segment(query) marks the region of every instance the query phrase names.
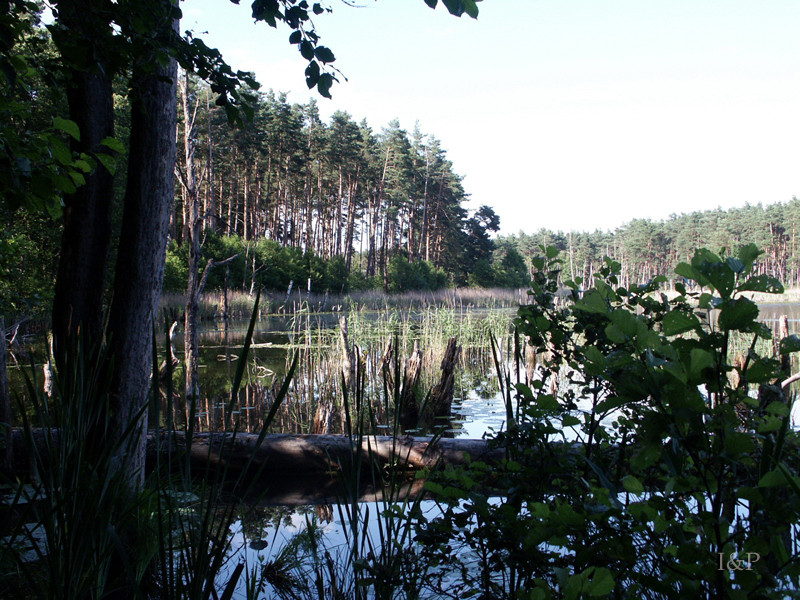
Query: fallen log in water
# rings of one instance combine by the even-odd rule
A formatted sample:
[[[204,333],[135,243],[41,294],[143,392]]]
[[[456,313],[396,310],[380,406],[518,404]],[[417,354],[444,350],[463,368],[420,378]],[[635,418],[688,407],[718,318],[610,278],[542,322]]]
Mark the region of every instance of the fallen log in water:
[[[241,433],[198,433],[192,437],[191,458],[198,464],[219,465],[238,470],[250,465],[264,468],[269,471],[314,472],[328,472],[350,464],[358,450],[347,436],[303,434],[268,434],[259,446],[257,434]],[[364,436],[361,442],[361,459],[364,465],[371,461],[380,465],[394,462],[414,468],[422,468],[448,464],[455,465],[464,463],[468,454],[472,460],[496,461],[503,456],[502,450],[490,449],[486,440],[440,438],[403,436],[396,439],[390,436]],[[155,458],[157,445],[165,449],[171,440],[176,450],[183,451],[187,447],[184,432],[171,433],[150,434],[148,438],[148,456]]]
[[[249,433],[194,433],[189,451],[193,464],[208,467],[222,466],[235,471],[247,468],[263,468],[264,473],[324,473],[334,471],[351,464],[358,448],[354,448],[348,436],[303,434],[268,434],[258,445],[258,435]],[[391,462],[413,468],[433,467],[439,465],[456,465],[464,463],[468,455],[473,460],[496,461],[503,457],[502,449],[490,449],[486,440],[419,437],[364,436],[361,442],[361,466],[366,467],[371,462],[380,466]],[[187,448],[185,432],[151,432],[147,438],[148,468],[154,464],[158,454],[164,456],[170,451],[177,455],[184,453]],[[14,471],[22,476],[29,472],[31,459],[22,431],[16,428],[13,432],[14,454]],[[32,430],[32,436],[40,459],[46,461],[45,430]]]

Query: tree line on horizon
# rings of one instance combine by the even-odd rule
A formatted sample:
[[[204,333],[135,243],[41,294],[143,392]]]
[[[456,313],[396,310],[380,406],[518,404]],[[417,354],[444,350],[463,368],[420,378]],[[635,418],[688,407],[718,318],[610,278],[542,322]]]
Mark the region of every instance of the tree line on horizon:
[[[513,248],[529,261],[531,257],[541,252],[540,245],[557,247],[563,262],[563,277],[589,279],[602,268],[606,255],[621,264],[621,284],[639,283],[643,284],[660,275],[675,280],[674,268],[681,262],[689,262],[697,249],[704,248],[733,255],[742,247],[752,243],[764,251],[754,266],[754,274],[776,277],[788,288],[800,288],[800,255],[798,251],[800,228],[800,199],[793,197],[790,201],[765,205],[748,203],[744,207],[698,211],[686,214],[672,214],[667,220],[633,219],[611,231],[577,232],[555,231],[543,228],[532,234],[521,232],[496,238],[497,249]]]

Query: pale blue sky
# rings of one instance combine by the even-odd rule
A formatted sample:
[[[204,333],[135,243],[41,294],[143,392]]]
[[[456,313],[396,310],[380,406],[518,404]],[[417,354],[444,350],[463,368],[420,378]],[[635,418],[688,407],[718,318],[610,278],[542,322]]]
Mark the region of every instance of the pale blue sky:
[[[797,42],[800,2],[789,0],[484,0],[478,20],[451,17],[442,7],[433,12],[420,0],[359,0],[360,9],[331,1],[333,12],[314,19],[323,43],[335,52],[338,66],[350,81],[334,85],[332,101],[317,97],[324,119],[337,109],[368,120],[377,131],[395,117],[409,132],[419,120],[422,131],[440,138],[471,196],[471,206],[489,204],[500,214],[503,234],[542,228],[583,230],[613,228],[635,217],[664,218],[674,212],[785,201],[800,193],[800,53]],[[203,39],[220,49],[232,67],[254,71],[263,87],[288,92],[291,101],[305,102],[310,96],[304,81],[305,62],[288,42],[289,30],[252,24],[247,0],[237,7],[224,0],[185,0],[183,27],[208,32]]]

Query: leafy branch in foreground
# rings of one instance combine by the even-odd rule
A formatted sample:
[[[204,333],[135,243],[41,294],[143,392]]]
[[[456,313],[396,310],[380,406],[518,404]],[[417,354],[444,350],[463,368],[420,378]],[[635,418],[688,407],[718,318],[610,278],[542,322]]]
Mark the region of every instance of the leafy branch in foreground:
[[[609,260],[586,289],[580,280],[567,282],[568,300],[558,286],[560,266],[555,248],[542,248],[546,255],[537,259],[530,304],[521,307],[515,323],[539,357],[535,376],[514,386],[517,421],[495,439],[507,448],[508,458],[498,471],[477,463],[467,470],[450,470],[431,488],[446,507],[442,516],[421,528],[419,534],[431,543],[430,558],[444,565],[442,583],[459,570],[458,594],[482,597],[533,598],[596,596],[651,598],[784,598],[800,583],[795,524],[800,516],[796,431],[789,427],[792,401],[781,383],[787,378],[785,355],[800,348],[797,336],[785,338],[774,356],[771,330],[758,321],[758,308],[743,291],[782,292],[778,280],[750,272],[759,253],[751,244],[732,257],[701,250],[676,270],[685,280],[672,299],[659,291],[660,278],[642,286],[619,286],[620,264]],[[746,348],[736,357],[734,347]]]

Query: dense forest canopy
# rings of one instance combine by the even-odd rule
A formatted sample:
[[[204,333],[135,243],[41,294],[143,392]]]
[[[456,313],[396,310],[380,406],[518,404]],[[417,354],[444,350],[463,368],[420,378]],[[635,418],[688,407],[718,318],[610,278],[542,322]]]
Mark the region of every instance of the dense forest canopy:
[[[186,275],[180,272],[182,248],[189,235],[191,197],[198,196],[207,258],[222,259],[223,246],[236,257],[233,268],[242,271],[247,256],[253,279],[272,289],[311,279],[315,288],[340,292],[352,287],[379,287],[388,291],[441,287],[449,284],[524,285],[526,269],[522,266],[515,281],[506,281],[492,272],[492,233],[499,229],[499,218],[488,205],[471,212],[465,206],[468,196],[439,139],[421,131],[417,124],[410,134],[395,120],[376,132],[363,120],[359,122],[346,112],[337,111],[325,123],[314,100],[305,105],[289,103],[286,94],[270,91],[256,96],[253,119],[235,130],[228,125],[224,112],[210,103],[208,88],[188,82],[185,87],[188,124],[181,122],[186,147],[178,166],[181,187],[176,199],[170,230],[171,243],[166,288],[179,290]],[[488,267],[487,273],[476,278],[481,260]],[[306,262],[306,271],[293,268],[292,264]],[[187,173],[192,172],[195,184],[189,183]]]

